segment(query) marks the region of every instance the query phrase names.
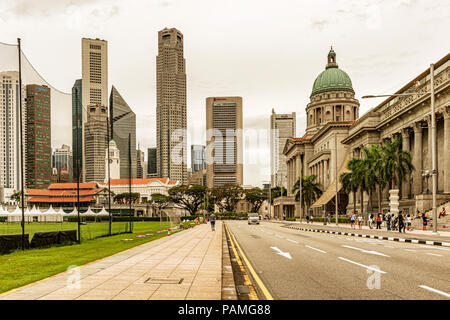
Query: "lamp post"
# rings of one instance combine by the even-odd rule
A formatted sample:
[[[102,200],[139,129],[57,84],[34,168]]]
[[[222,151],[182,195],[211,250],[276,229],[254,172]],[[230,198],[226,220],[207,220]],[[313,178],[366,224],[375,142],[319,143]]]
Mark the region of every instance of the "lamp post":
[[[431,156],[432,168],[431,172],[432,180],[432,218],[434,222],[433,225],[433,234],[437,234],[437,207],[436,203],[437,187],[437,175],[438,173],[436,167],[437,167],[436,146],[436,127],[435,104],[434,75],[434,64],[430,64],[430,91],[409,93],[394,94],[382,95],[367,95],[362,97],[363,99],[370,98],[385,97],[425,95],[430,94],[430,102],[431,106],[430,110],[431,116],[431,127],[428,129],[431,133]]]
[[[428,182],[429,178],[431,175],[430,171],[428,170],[421,170],[423,171],[422,176],[422,177],[426,178],[426,187],[425,194],[428,194],[429,192],[429,187],[428,189],[429,185]]]

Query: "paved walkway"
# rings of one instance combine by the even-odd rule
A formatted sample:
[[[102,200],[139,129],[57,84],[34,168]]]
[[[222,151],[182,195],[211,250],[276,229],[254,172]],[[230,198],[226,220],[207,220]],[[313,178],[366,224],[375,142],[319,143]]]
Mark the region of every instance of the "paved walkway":
[[[104,300],[117,299],[136,300],[140,299],[161,300],[175,299],[179,300],[188,299],[221,300],[222,272],[222,222],[218,221],[216,225],[216,231],[212,232],[209,225],[204,224],[139,246],[83,266],[79,268],[53,276],[36,283],[15,290],[0,297],[0,300],[20,299],[29,300],[39,299],[52,300]],[[169,283],[179,281],[182,277],[181,283]]]
[[[414,230],[410,231],[406,231],[406,233],[401,233],[397,231],[387,231],[385,227],[380,230],[375,229],[375,226],[372,230],[367,226],[362,226],[361,230],[357,225],[354,229],[348,224],[340,223],[337,228],[332,218],[331,224],[324,225],[323,222],[305,223],[307,222],[297,222],[281,221],[273,220],[274,222],[283,223],[289,223],[298,224],[305,228],[311,228],[335,231],[349,232],[373,235],[377,235],[391,237],[399,237],[409,239],[418,239],[435,241],[439,241],[450,242],[450,232],[439,231],[437,235],[432,233],[432,231]]]

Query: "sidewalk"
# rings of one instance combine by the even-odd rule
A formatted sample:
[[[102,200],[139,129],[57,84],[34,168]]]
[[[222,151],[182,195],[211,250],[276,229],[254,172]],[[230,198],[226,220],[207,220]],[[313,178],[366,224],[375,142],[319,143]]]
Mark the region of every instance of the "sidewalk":
[[[113,299],[138,300],[167,300],[172,299],[181,300],[188,299],[220,300],[222,288],[222,261],[223,235],[222,222],[217,220],[216,231],[212,232],[209,225],[205,224],[142,245],[80,267],[71,271],[65,272],[24,287],[16,289],[0,296],[0,300],[22,299],[27,300],[43,299],[48,300],[108,300]]]
[[[277,221],[273,220],[274,222],[298,226],[304,229],[318,230],[322,230],[334,232],[341,232],[365,235],[383,237],[387,238],[387,240],[402,238],[402,239],[415,240],[425,241],[432,241],[439,245],[441,243],[450,243],[450,232],[445,232],[439,231],[438,235],[433,234],[432,231],[415,230],[411,231],[406,231],[406,233],[395,231],[387,231],[385,227],[381,230],[371,229],[367,226],[363,226],[360,230],[357,225],[354,229],[348,224],[341,223],[337,227],[332,219],[331,224],[324,225],[322,222],[307,223],[303,222]]]

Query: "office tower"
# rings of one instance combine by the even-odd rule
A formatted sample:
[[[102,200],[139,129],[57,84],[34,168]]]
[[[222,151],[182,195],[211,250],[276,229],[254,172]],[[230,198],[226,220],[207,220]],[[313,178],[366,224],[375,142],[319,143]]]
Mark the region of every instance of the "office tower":
[[[53,152],[52,159],[52,168],[57,168],[58,172],[59,171],[64,168],[65,168],[70,172],[74,171],[73,170],[72,165],[73,158],[72,151],[70,147],[70,146],[63,144],[60,148],[56,148]]]
[[[183,36],[181,32],[174,28],[170,29],[165,28],[158,33],[158,55],[156,59],[157,63],[156,69],[157,87],[157,108],[156,112],[157,130],[157,167],[158,177],[163,178],[168,177],[172,180],[178,180],[182,184],[187,183],[187,178],[186,127],[186,84],[185,61],[183,57]]]
[[[109,158],[108,155],[108,148],[106,149],[105,154],[105,182],[108,182],[109,179],[120,179],[120,151],[117,146],[117,145],[113,139],[109,143]],[[108,176],[108,158],[109,160],[109,177]]]
[[[108,82],[107,41],[98,39],[82,38],[82,84],[81,82],[82,91],[81,95],[82,101],[82,126],[84,126],[88,120],[89,108],[92,106],[107,107],[108,97]],[[86,144],[87,141],[83,135],[82,140],[83,142],[81,171],[82,177],[81,181],[86,181],[87,178],[86,173],[88,169],[92,171],[92,163],[86,163]],[[104,149],[102,152],[102,167],[103,165]],[[82,136],[86,131],[83,127],[82,132]]]
[[[191,145],[191,164],[192,172],[195,172],[206,169],[206,159],[205,146],[201,145]]]
[[[296,114],[295,112],[288,114],[276,114],[273,108],[270,120],[270,126],[271,130],[270,135],[270,151],[271,183],[272,187],[281,186],[287,188],[287,181],[286,174],[287,176],[286,156],[282,153],[287,139],[291,138],[296,136]]]
[[[83,130],[83,117],[82,94],[82,80],[78,78],[75,82],[72,88],[72,143],[73,155],[72,159],[73,175],[74,181],[77,181],[78,174],[77,169],[77,161],[79,168],[81,174],[82,173],[83,157],[83,139],[84,135]],[[83,178],[80,174],[80,183]],[[77,112],[78,114],[78,124],[77,121]]]
[[[137,155],[137,178],[144,178],[144,164],[145,156],[144,152],[138,149],[137,151],[136,149]]]
[[[157,149],[155,148],[148,148],[147,161],[148,165],[147,174],[147,178],[157,178]]]
[[[107,111],[105,106],[97,106],[91,105],[88,110],[87,121],[84,126],[85,146],[85,158],[86,162],[85,175],[85,181],[90,182],[97,181],[95,182],[103,181],[105,176],[105,151],[107,148]]]
[[[221,186],[225,184],[232,184],[243,185],[243,140],[242,131],[243,127],[242,106],[242,97],[211,97],[206,99],[206,118],[207,140],[206,149],[207,169],[207,187],[214,187]]]
[[[8,71],[4,72],[0,72],[0,83],[1,87],[0,94],[0,183],[4,188],[5,196],[15,191],[19,191],[21,185],[20,176],[21,172],[20,167],[21,163],[20,144],[20,117],[19,94],[19,74],[15,71]],[[25,138],[26,126],[26,111],[25,100],[26,94],[24,85],[22,88],[22,114],[24,151],[26,148],[26,142]],[[24,185],[26,185],[26,176],[24,176]],[[24,172],[27,170],[24,167]]]
[[[131,132],[131,164],[132,178],[136,177],[137,154],[136,149],[136,115],[128,105],[115,87],[112,85],[110,97],[110,127],[111,125],[110,135],[115,142],[120,151],[120,178],[129,178],[129,135]]]
[[[26,176],[26,184],[27,188],[36,189],[40,189],[47,188],[51,182],[51,158],[52,154],[51,145],[51,108],[50,87],[32,84],[26,86],[26,139],[25,160],[27,165]]]

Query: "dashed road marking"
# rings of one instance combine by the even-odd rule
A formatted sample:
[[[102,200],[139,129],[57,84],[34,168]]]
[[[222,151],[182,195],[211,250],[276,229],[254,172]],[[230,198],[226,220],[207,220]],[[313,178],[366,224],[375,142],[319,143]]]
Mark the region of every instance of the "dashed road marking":
[[[313,250],[315,250],[322,253],[326,253],[328,252],[315,248],[308,245],[304,245],[307,247]]]
[[[300,242],[290,239],[287,238],[286,240],[297,244]]]
[[[370,270],[374,270],[373,271],[385,274],[388,273],[381,270],[364,265],[353,261],[342,257],[337,257],[341,260],[346,261],[353,264],[363,267]]]
[[[443,256],[439,254],[429,253],[424,253],[428,255],[441,257]]]
[[[432,292],[442,295],[448,298],[450,298],[450,294],[447,293],[439,290],[437,289],[432,288],[425,285],[420,285],[419,287]]]

